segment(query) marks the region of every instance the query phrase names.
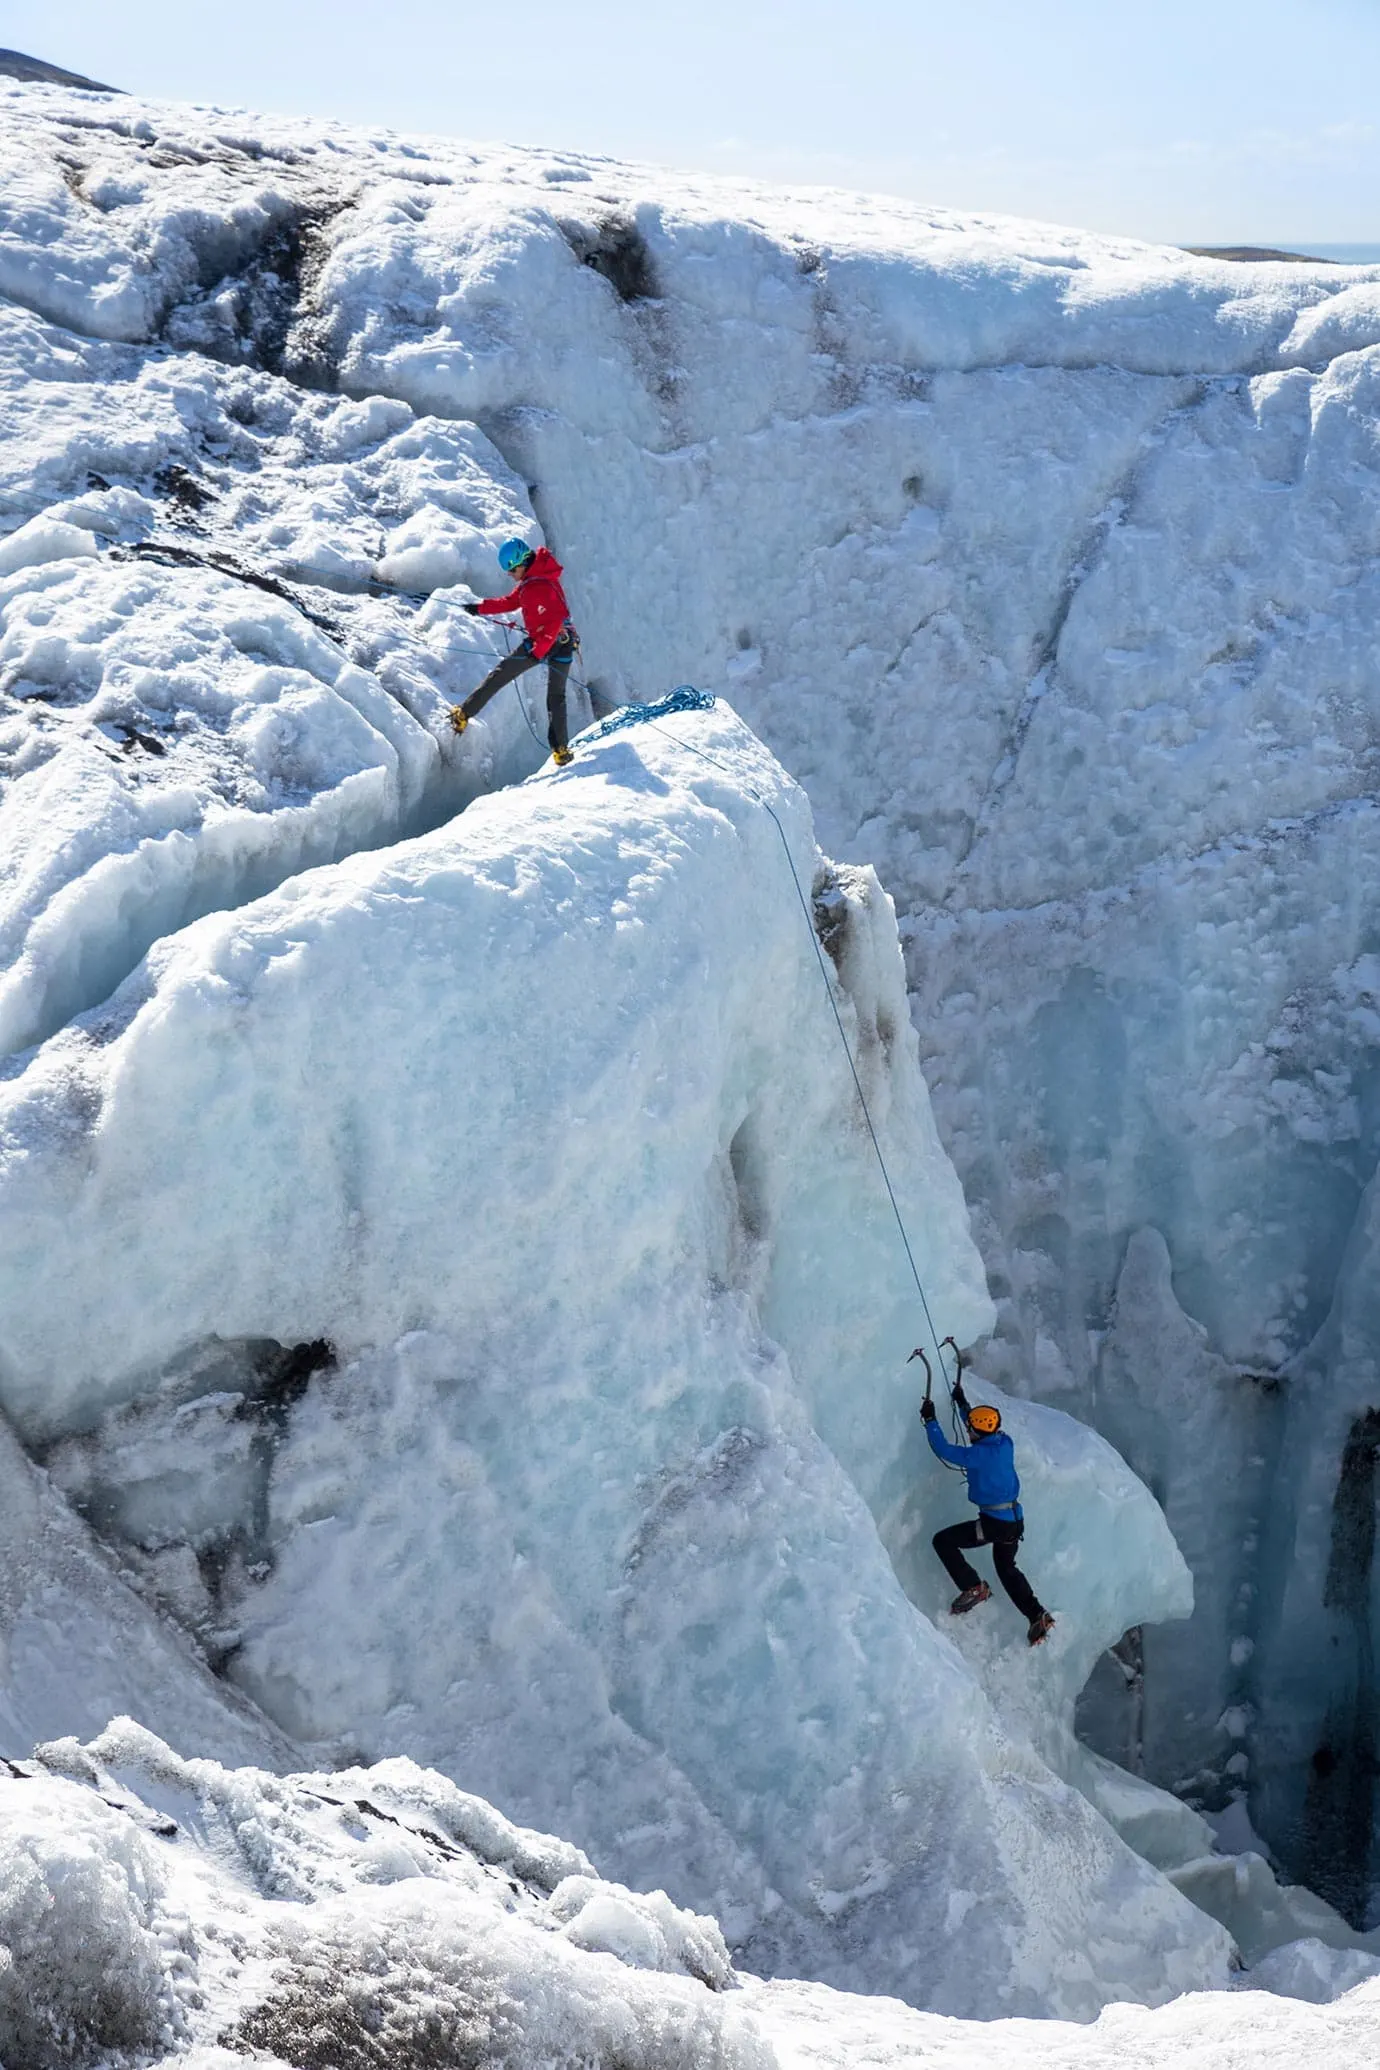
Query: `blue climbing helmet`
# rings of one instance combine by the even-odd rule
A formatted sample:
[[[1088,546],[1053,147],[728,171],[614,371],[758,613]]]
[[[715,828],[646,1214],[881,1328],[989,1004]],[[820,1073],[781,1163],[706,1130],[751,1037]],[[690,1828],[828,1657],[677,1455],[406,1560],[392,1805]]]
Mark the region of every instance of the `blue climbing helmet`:
[[[526,541],[519,538],[510,538],[501,545],[498,551],[498,561],[505,573],[516,574],[526,562],[534,557],[534,550]]]

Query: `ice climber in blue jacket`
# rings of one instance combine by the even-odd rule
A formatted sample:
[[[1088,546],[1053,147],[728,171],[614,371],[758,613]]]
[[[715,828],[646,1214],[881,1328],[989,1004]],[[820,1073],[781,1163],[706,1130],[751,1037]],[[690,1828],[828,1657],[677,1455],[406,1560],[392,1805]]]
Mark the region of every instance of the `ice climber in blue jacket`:
[[[1016,1550],[1025,1532],[1012,1440],[1002,1431],[1000,1413],[990,1404],[968,1405],[960,1379],[953,1388],[953,1400],[964,1418],[971,1442],[962,1446],[951,1443],[940,1430],[933,1401],[927,1394],[921,1409],[930,1446],[938,1458],[965,1471],[969,1500],[977,1505],[978,1517],[940,1530],[933,1538],[934,1549],[960,1592],[951,1606],[951,1614],[962,1615],[990,1599],[992,1591],[964,1557],[965,1550],[991,1544],[996,1574],[1008,1596],[1028,1622],[1028,1641],[1031,1647],[1042,1642],[1054,1625],[1053,1615],[1043,1608],[1016,1562]]]

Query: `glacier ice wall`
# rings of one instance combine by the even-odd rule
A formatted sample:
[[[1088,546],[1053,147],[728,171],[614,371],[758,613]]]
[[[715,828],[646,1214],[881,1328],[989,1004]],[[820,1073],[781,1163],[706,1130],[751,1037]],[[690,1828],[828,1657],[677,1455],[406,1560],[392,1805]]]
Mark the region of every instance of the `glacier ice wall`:
[[[135,1552],[173,1610],[194,1616],[185,1552],[203,1554],[204,1613],[227,1675],[300,1744],[411,1755],[580,1840],[607,1869],[713,1907],[749,1961],[865,1981],[959,2009],[1092,2011],[1111,1994],[1158,1996],[1223,1977],[1230,1944],[1043,1762],[1017,1713],[1003,1726],[975,1674],[904,1595],[867,1501],[901,1476],[916,1427],[914,1391],[898,1375],[917,1323],[902,1256],[776,824],[806,884],[818,867],[805,799],[723,707],[584,743],[574,769],[478,801],[443,830],[310,873],[161,942],[119,993],[28,1058],[0,1104],[4,1404],[63,1490]],[[991,1316],[958,1182],[938,1142],[905,1017],[900,956],[879,887],[822,871],[821,898],[849,985],[840,1000],[935,1312],[970,1339]],[[1124,1559],[1111,1607],[1106,1562],[1048,1551],[1055,1601],[1069,1606],[1070,1637],[1039,1656],[1045,1714],[1072,1709],[1089,1628],[1110,1639],[1129,1615],[1186,1608],[1187,1577],[1145,1491],[1061,1417],[1079,1483],[1122,1472],[1108,1506],[1134,1517],[1142,1560]],[[322,1346],[278,1382],[272,1445],[255,1452],[248,1346]],[[835,1331],[820,1343],[817,1312],[836,1283]],[[1049,1832],[1071,1865],[1051,1878]]]
[[[448,760],[442,708],[486,663],[457,642],[447,586],[484,586],[493,538],[535,512],[568,565],[591,668],[613,692],[719,681],[810,791],[825,842],[849,869],[877,865],[896,899],[938,1124],[972,1203],[999,1315],[988,1372],[1098,1422],[1164,1498],[1190,1552],[1201,1609],[1186,1633],[1138,1638],[1137,1672],[1100,1691],[1098,1738],[1210,1805],[1253,1782],[1252,1815],[1296,1870],[1319,1860],[1339,1810],[1365,1827],[1369,1414],[1377,1398],[1360,1316],[1371,1174],[1376,977],[1371,954],[1375,281],[1355,269],[1236,268],[1074,233],[829,194],[788,194],[541,153],[508,152],[5,86],[4,197],[3,754],[30,874],[7,862],[8,1045],[32,1042],[105,993],[170,928],[257,894],[299,867],[410,832],[537,760],[515,707],[496,708],[477,763]],[[254,1392],[298,1340],[253,1321],[225,1347],[183,1346],[170,1385]],[[262,1479],[262,1446],[231,1413],[204,1412],[198,1437],[215,1459],[208,1532]],[[817,1349],[789,1352],[838,1458],[848,1422]],[[155,1557],[156,1581],[212,1632],[211,1579]],[[902,1480],[890,1455],[855,1446],[869,1503],[894,1518]],[[844,1275],[778,1289],[751,1281],[772,1322]],[[1290,1678],[1291,1632],[1328,1631],[1312,1676]],[[1354,1858],[1338,1893],[1359,1918],[1370,1868]],[[156,1434],[130,1430],[157,1511]],[[746,1136],[734,1185],[759,1184]]]
[[[242,903],[297,870],[431,825],[491,783],[534,766],[533,745],[514,710],[495,716],[487,753],[459,762],[444,721],[448,699],[469,689],[501,650],[498,636],[395,591],[423,566],[433,579],[483,581],[499,539],[530,519],[524,490],[475,428],[418,421],[402,403],[301,396],[283,381],[202,360],[97,348],[0,302],[0,496],[11,530],[0,544],[0,766],[5,791],[0,857],[0,1053],[26,1048],[109,994],[155,940],[205,911]]]
[[[1134,1443],[1152,1374],[1125,1334],[1136,1231],[1159,1231],[1171,1261],[1158,1348],[1187,1362],[1165,1370],[1158,1418],[1205,1374],[1204,1424],[1180,1419],[1176,1470],[1199,1483],[1184,1502],[1207,1511],[1213,1481],[1232,1492],[1195,1551],[1204,1609],[1192,1634],[1152,1643],[1100,1731],[1158,1777],[1217,1807],[1280,1753],[1361,1775],[1372,1756],[1339,1669],[1335,1721],[1305,1750],[1263,1672],[1284,1568],[1318,1617],[1330,1612],[1316,1534],[1292,1541],[1298,1474],[1342,1505],[1349,1430],[1380,1398],[1366,1373],[1346,1429],[1300,1415],[1281,1446],[1270,1403],[1322,1360],[1375,1163],[1374,833],[1376,440],[1380,297],[1365,270],[1218,264],[1128,243],[833,194],[783,194],[551,156],[374,143],[372,177],[346,190],[330,168],[351,146],[335,135],[253,185],[260,209],[318,208],[280,363],[481,425],[521,476],[570,571],[592,664],[618,692],[724,675],[744,713],[808,788],[832,853],[877,867],[900,905],[916,1015],[941,1127],[971,1201],[1001,1315],[987,1370]],[[234,136],[207,118],[193,176],[140,174],[123,218],[61,291],[65,319],[106,334],[174,337],[234,357],[222,307],[254,286],[196,287],[197,196],[231,192]],[[1298,1872],[1310,1856],[1288,1793],[1263,1785],[1250,1801],[1264,1835]],[[141,161],[138,138],[85,141],[83,181]],[[157,246],[159,293],[128,262],[138,238]],[[1356,1870],[1347,1905],[1362,1918],[1370,1870]],[[1128,1456],[1153,1478],[1160,1438]]]
[[[23,1452],[7,1422],[0,1423],[0,1758],[27,1754],[35,1742],[63,1734],[96,1732],[121,1711],[137,1709],[149,1726],[218,1759],[273,1768],[290,1765],[291,1744],[257,1710],[209,1673],[201,1649],[136,1593],[103,1546]]]

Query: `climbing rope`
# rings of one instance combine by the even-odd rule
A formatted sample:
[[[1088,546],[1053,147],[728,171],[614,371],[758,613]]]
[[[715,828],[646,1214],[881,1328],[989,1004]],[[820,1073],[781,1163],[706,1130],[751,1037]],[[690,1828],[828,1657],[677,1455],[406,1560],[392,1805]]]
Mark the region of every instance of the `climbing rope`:
[[[771,818],[780,838],[840,1040],[849,1068],[872,1146],[929,1331],[943,1372],[943,1352],[911,1245],[829,975],[811,908],[807,901],[783,825],[771,802],[750,784],[743,786]],[[597,740],[631,724],[646,723],[681,750],[690,752],[742,784],[741,773],[700,747],[668,731],[657,722],[670,714],[687,710],[709,710],[715,703],[714,696],[684,684],[653,703],[627,706],[604,720],[591,734]]]
[[[657,701],[646,703],[632,703],[620,708],[591,729],[588,737],[595,740],[601,739],[629,725],[640,723],[654,723],[658,719],[682,711],[712,709],[716,701],[713,695],[683,684]],[[672,735],[667,735],[678,746],[691,746]]]
[[[545,756],[549,752],[549,743],[540,733],[531,715],[522,685],[522,676],[514,678],[513,685],[521,710],[529,731]],[[499,622],[504,638],[505,658],[513,652],[513,629],[506,622]]]

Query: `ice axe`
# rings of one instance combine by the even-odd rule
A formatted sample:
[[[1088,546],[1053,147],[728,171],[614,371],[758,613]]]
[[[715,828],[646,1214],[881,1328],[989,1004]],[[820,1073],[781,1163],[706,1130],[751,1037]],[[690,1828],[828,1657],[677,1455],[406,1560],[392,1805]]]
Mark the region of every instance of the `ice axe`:
[[[943,1347],[948,1346],[953,1349],[956,1365],[955,1378],[950,1390],[951,1394],[957,1391],[961,1385],[963,1366],[963,1357],[955,1339],[950,1335],[945,1338],[939,1348],[942,1356]],[[924,1365],[926,1377],[925,1400],[932,1400],[932,1369],[926,1353],[922,1347],[917,1347],[909,1356],[906,1362],[910,1363],[919,1358]]]
[[[954,1338],[950,1335],[943,1340],[943,1344],[952,1347],[956,1364],[955,1378],[951,1388],[951,1393],[957,1392],[961,1387],[963,1367],[963,1356]]]
[[[932,1370],[926,1353],[923,1348],[917,1347],[909,1356],[906,1362],[911,1364],[917,1357],[923,1362],[926,1378],[926,1386],[924,1400],[928,1402],[932,1399]]]

